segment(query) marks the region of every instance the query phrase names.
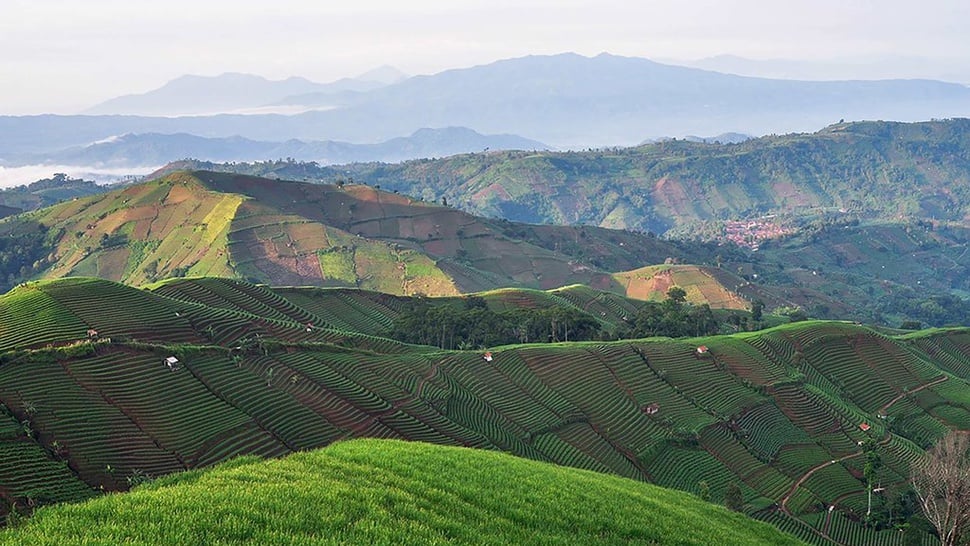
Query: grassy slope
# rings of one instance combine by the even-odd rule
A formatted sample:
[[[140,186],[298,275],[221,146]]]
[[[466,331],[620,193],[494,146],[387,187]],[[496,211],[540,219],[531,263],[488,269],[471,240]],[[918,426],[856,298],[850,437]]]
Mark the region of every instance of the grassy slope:
[[[797,540],[771,527],[701,501],[689,495],[623,479],[520,459],[496,453],[415,443],[370,440],[338,443],[324,449],[266,462],[241,459],[207,471],[172,476],[124,495],[113,495],[78,505],[64,505],[40,511],[22,527],[0,533],[3,544],[59,545],[88,544],[368,544],[540,544],[761,545],[800,544]]]

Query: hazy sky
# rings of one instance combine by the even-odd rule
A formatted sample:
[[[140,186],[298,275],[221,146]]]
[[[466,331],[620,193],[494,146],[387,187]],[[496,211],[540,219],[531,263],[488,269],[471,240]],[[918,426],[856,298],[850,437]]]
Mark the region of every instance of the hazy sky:
[[[601,52],[658,59],[696,59],[725,54],[761,59],[794,59],[823,62],[880,64],[880,77],[919,77],[952,74],[954,79],[970,73],[969,2],[962,0],[462,0],[227,1],[217,0],[0,0],[0,114],[71,113],[117,95],[145,92],[183,74],[215,75],[225,72],[246,72],[277,79],[297,74],[322,83],[390,64],[410,74],[425,74],[518,56],[572,51],[590,56]]]

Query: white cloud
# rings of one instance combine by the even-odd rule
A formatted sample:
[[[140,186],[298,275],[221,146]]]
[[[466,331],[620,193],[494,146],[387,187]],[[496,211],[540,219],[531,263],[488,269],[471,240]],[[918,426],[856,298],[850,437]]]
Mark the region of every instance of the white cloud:
[[[153,172],[159,167],[145,167],[118,169],[109,169],[86,166],[54,165],[29,165],[18,167],[0,167],[0,188],[7,188],[31,183],[42,179],[49,178],[56,173],[65,173],[72,177],[90,180],[100,183],[108,183],[120,180],[129,175],[140,176]]]

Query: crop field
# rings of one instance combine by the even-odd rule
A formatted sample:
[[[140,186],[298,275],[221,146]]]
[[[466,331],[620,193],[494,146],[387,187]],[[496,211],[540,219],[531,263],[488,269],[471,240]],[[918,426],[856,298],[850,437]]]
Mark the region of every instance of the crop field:
[[[695,339],[655,339],[492,347],[490,361],[477,351],[445,351],[387,340],[379,335],[408,304],[405,298],[358,290],[309,288],[275,289],[227,279],[173,279],[139,290],[106,281],[79,278],[22,285],[0,299],[0,452],[25,460],[20,466],[0,461],[0,495],[11,506],[84,498],[125,487],[141,478],[208,466],[238,455],[276,457],[354,438],[393,438],[502,451],[527,458],[612,474],[696,493],[705,480],[713,500],[720,501],[731,484],[741,487],[746,511],[818,544],[852,544],[853,533],[868,532],[873,544],[895,544],[893,536],[856,529],[864,494],[861,441],[872,440],[884,463],[879,478],[885,486],[902,482],[926,445],[969,419],[970,334],[962,330],[943,330],[895,338],[849,323],[804,322],[751,333]],[[577,288],[555,291],[501,291],[481,294],[491,308],[573,305],[613,316],[626,312],[627,300]],[[17,328],[28,317],[42,318],[29,332]],[[819,510],[834,504],[842,521]],[[30,493],[43,481],[46,493]],[[460,305],[458,297],[437,304]],[[879,415],[893,417],[892,428]]]
[[[707,304],[716,309],[748,309],[749,303],[739,295],[739,290],[747,283],[741,278],[721,270],[690,265],[655,265],[613,275],[614,279],[621,285],[626,296],[636,299],[658,301],[665,299],[667,290],[673,286],[679,286],[687,292],[687,301],[696,304]]]

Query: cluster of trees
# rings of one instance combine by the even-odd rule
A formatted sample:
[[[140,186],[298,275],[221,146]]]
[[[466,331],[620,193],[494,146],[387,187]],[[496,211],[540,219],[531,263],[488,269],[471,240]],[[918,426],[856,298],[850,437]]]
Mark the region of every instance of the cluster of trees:
[[[605,335],[599,322],[588,314],[575,308],[555,307],[540,309],[516,309],[498,312],[490,310],[482,298],[475,296],[464,299],[464,305],[434,305],[423,299],[416,300],[409,311],[401,314],[393,323],[390,334],[395,339],[406,342],[436,346],[445,349],[469,349],[515,343],[526,343],[593,340]]]
[[[0,294],[5,293],[22,280],[29,278],[32,274],[46,266],[46,258],[50,250],[48,242],[48,229],[44,226],[38,223],[35,229],[27,229],[20,233],[9,233],[0,235]]]
[[[951,294],[935,294],[928,297],[906,296],[897,293],[892,299],[888,298],[883,303],[881,311],[887,313],[900,314],[909,318],[911,324],[917,322],[935,327],[960,324],[966,324],[970,316],[970,302]]]
[[[645,302],[636,315],[614,329],[608,327],[588,313],[573,307],[553,307],[538,309],[516,309],[501,311],[491,311],[482,297],[473,296],[464,298],[462,305],[448,304],[432,304],[428,299],[417,298],[408,310],[397,317],[388,333],[390,337],[404,342],[436,346],[445,349],[470,349],[516,343],[534,343],[637,338],[658,336],[679,337],[712,335],[721,333],[726,326],[716,318],[709,305],[691,305],[686,302],[686,293],[682,288],[674,287],[668,291],[666,300],[660,303]],[[747,328],[748,317],[737,313],[728,316],[729,332]],[[755,306],[756,317],[751,319],[760,322],[763,305],[759,301]]]
[[[705,304],[697,306],[686,304],[686,293],[682,288],[674,286],[668,290],[666,299],[660,304],[646,304],[639,311],[634,321],[632,329],[626,337],[648,337],[657,336],[678,337],[712,335],[721,332],[721,324],[715,317],[709,305]],[[740,326],[740,316],[734,315],[738,317],[738,322],[736,326]]]

